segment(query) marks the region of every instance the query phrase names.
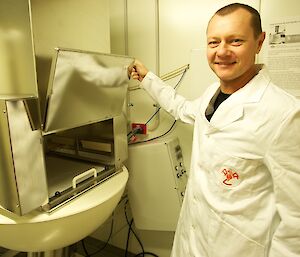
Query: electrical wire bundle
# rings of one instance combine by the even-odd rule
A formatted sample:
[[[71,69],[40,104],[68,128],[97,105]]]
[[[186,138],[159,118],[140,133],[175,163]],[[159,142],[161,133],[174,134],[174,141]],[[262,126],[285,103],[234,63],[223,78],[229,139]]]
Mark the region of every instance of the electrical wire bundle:
[[[126,220],[128,226],[128,230],[126,244],[125,253],[124,257],[128,257],[128,250],[130,238],[130,234],[133,233],[140,246],[142,250],[143,251],[135,255],[135,257],[144,257],[148,255],[156,257],[160,257],[159,256],[151,252],[146,252],[143,245],[141,241],[132,227],[134,222],[133,218],[129,221],[126,208],[127,208],[128,200],[127,195],[126,195],[119,201],[119,205],[123,200],[127,199],[124,205],[124,212]],[[83,238],[81,241],[82,246],[85,254],[85,257],[90,257],[101,252],[102,251],[106,248],[111,238],[113,232],[114,222],[114,214],[113,212],[112,217],[110,232],[108,238],[102,247],[95,251],[91,253],[89,253],[87,249]]]
[[[181,76],[179,80],[176,84],[174,88],[175,89],[177,88],[183,79],[183,78],[185,74],[189,68],[189,64],[186,65],[181,67],[177,69],[162,76],[161,77],[162,80],[165,81],[169,80],[178,76],[178,75],[182,75]],[[162,137],[169,133],[172,130],[176,123],[176,119],[172,124],[170,128],[164,133],[163,134],[156,137],[141,141],[133,142],[131,142],[131,139],[141,132],[141,128],[136,128],[129,132],[127,136],[127,137],[129,144],[133,144],[146,142],[154,140]],[[145,124],[146,125],[157,115],[161,108],[162,107],[158,107],[157,109],[151,116],[147,121]]]
[[[133,223],[133,218],[129,221],[127,214],[126,207],[127,207],[128,199],[125,203],[124,208],[125,217],[128,225],[129,226],[128,231],[126,244],[125,255],[124,257],[127,257],[128,253],[128,248],[129,244],[131,231],[133,233],[140,246],[142,250],[143,251],[135,255],[135,257],[143,257],[147,255],[156,257],[160,257],[159,256],[151,252],[146,252],[144,249],[144,247],[141,241],[132,227]]]
[[[82,245],[85,255],[85,257],[90,257],[101,252],[102,251],[106,248],[111,238],[113,230],[114,222],[114,212],[112,215],[111,227],[110,228],[110,233],[108,237],[108,238],[104,244],[101,248],[97,250],[92,253],[88,253],[87,249],[85,245],[84,239],[81,240]]]

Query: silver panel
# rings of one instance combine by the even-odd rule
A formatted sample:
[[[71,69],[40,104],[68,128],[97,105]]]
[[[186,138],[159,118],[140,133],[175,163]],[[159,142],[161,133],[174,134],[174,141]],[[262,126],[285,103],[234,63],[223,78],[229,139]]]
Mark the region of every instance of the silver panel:
[[[27,112],[26,111],[25,105],[23,100],[17,100],[15,101],[8,101],[6,102],[10,135],[12,154],[13,155],[15,176],[19,201],[20,214],[23,215],[40,206],[48,200],[48,194],[44,160],[41,134],[41,130],[32,130]]]
[[[126,117],[123,115],[121,115],[116,117],[113,119],[113,123],[114,143],[115,162],[115,166],[117,170],[118,169],[121,168],[122,164],[127,160],[128,156],[128,149],[127,134]]]
[[[127,72],[127,66],[131,63],[133,59],[128,57],[72,50],[60,49],[56,49],[56,54],[52,64],[46,102],[47,106],[44,121],[43,131],[47,134],[72,128],[108,119],[121,114],[127,90],[128,79]]]
[[[0,100],[0,159],[1,157],[0,166],[0,205],[6,209],[12,211],[16,210],[19,214],[18,203],[17,186],[15,180],[13,161],[13,156],[12,158],[10,139],[8,122],[7,117],[7,113],[5,100]]]
[[[29,94],[37,96],[37,87],[35,66],[35,62],[31,29],[31,20],[29,0],[1,0],[0,3],[0,80],[0,94],[15,94],[22,95]]]

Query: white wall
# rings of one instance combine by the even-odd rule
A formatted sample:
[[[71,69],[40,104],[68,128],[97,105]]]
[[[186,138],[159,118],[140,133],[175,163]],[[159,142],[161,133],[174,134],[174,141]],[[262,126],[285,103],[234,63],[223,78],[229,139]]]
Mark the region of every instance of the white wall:
[[[110,39],[109,0],[53,0],[49,1],[45,0],[31,0],[33,31],[33,35],[36,59],[36,64],[38,80],[38,91],[41,102],[41,112],[44,113],[45,106],[44,102],[46,97],[52,57],[54,53],[54,48],[58,47],[110,53]]]
[[[36,55],[41,56],[52,56],[53,48],[58,47],[62,47],[109,53],[110,49],[109,7],[108,0],[53,0],[49,1],[45,0],[31,0],[32,7],[33,27]]]
[[[124,0],[111,0],[109,2],[110,32],[111,52],[115,54],[123,55],[127,54],[127,18],[126,20],[127,12],[126,6]]]
[[[33,41],[31,27],[31,18],[29,1],[25,0],[2,0],[0,3],[0,77],[0,94],[5,95],[33,95],[37,96],[37,87],[35,69],[35,64],[33,46]]]

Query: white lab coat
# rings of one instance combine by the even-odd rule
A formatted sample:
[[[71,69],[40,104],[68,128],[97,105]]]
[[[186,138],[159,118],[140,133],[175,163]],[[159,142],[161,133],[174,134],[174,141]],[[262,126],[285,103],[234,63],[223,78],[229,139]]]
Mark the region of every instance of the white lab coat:
[[[214,114],[209,123],[205,116],[205,112],[211,100],[219,90],[219,83],[214,84],[208,88],[202,97],[193,101],[188,101],[183,97],[176,94],[172,87],[168,86],[150,71],[142,82],[142,86],[159,104],[176,118],[194,125],[193,143],[190,175],[173,245],[172,257],[300,257],[300,108],[299,101],[271,83],[265,67],[258,74],[245,86],[233,94],[221,104]]]

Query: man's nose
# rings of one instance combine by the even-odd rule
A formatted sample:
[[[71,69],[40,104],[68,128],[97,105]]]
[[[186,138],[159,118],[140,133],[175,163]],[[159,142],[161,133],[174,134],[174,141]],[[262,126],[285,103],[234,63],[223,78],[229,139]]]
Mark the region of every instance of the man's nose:
[[[217,55],[220,56],[226,56],[230,54],[230,50],[228,44],[225,42],[221,42],[218,47],[217,51]]]

